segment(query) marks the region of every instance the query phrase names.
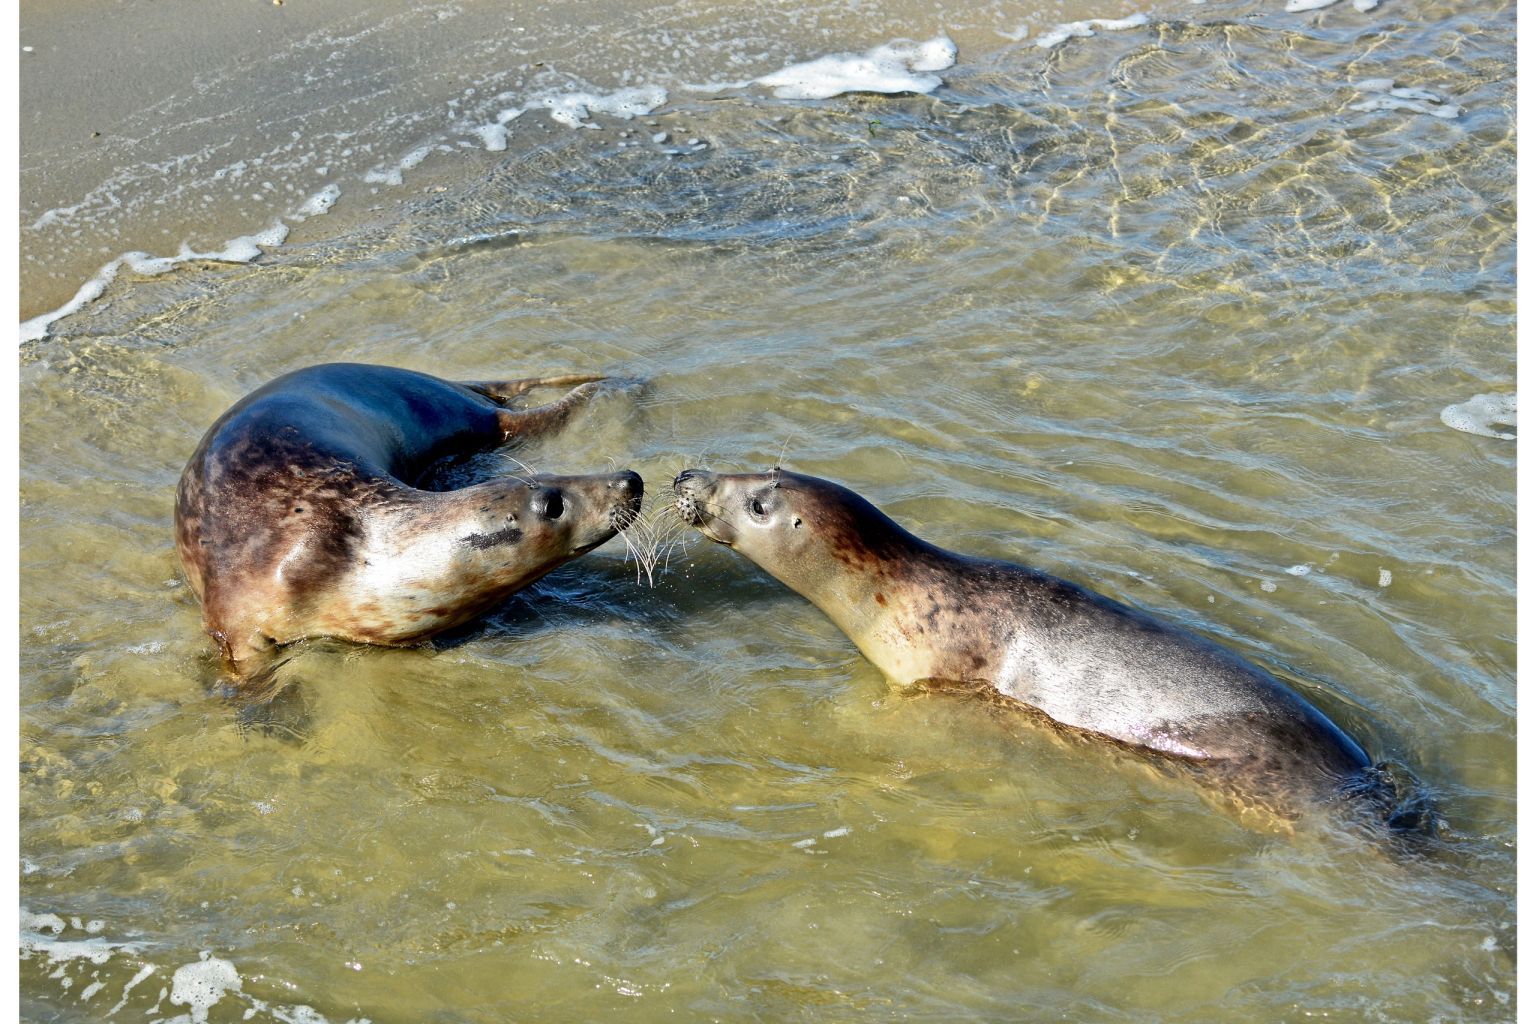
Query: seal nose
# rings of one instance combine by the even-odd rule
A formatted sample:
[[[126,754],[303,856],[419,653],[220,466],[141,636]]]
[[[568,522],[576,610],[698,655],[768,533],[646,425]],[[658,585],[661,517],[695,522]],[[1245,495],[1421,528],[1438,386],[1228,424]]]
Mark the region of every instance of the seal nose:
[[[637,472],[627,470],[615,475],[615,479],[609,484],[610,488],[617,490],[627,496],[642,496],[644,489],[643,479]]]
[[[697,477],[699,473],[695,470],[690,469],[686,469],[678,474],[674,481],[674,488],[675,488]]]

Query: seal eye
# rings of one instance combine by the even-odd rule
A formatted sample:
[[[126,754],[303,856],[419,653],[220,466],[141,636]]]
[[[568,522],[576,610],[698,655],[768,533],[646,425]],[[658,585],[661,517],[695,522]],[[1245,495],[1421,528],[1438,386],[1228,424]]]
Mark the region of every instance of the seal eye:
[[[753,515],[760,518],[766,514],[761,502],[757,498],[753,498],[750,505],[750,509]]]
[[[543,498],[541,514],[544,519],[553,520],[560,518],[564,510],[563,498],[558,490],[550,490]]]

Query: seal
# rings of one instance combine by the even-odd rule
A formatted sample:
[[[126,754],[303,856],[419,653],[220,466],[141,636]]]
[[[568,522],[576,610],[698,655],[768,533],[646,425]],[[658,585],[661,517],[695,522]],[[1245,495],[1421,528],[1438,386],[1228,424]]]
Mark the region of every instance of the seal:
[[[1067,731],[1190,766],[1261,821],[1286,828],[1317,802],[1369,809],[1363,817],[1401,828],[1421,827],[1420,809],[1399,808],[1388,766],[1375,766],[1360,744],[1288,685],[1220,645],[1145,612],[1027,566],[948,552],[909,533],[857,493],[835,482],[776,469],[767,474],[720,474],[689,468],[673,481],[677,510],[683,521],[747,558],[821,609],[885,675],[899,685],[987,690]]]
[[[633,471],[586,476],[519,475],[444,492],[414,487],[433,462],[553,430],[598,389],[603,378],[586,374],[462,384],[391,366],[337,363],[304,368],[274,380],[237,402],[210,427],[179,478],[174,518],[177,553],[192,589],[202,603],[204,628],[218,646],[224,672],[237,690],[254,687],[270,674],[278,645],[321,636],[382,645],[406,645],[467,621],[556,568],[613,537],[637,517],[644,483]],[[508,401],[536,387],[573,387],[553,404],[525,410],[507,408]]]

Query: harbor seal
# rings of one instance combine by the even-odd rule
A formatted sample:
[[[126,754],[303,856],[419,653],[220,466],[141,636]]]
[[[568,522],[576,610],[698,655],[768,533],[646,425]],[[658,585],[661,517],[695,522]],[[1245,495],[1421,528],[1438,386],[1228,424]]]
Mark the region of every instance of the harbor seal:
[[[900,685],[986,689],[1068,731],[1190,766],[1256,817],[1286,827],[1316,802],[1368,808],[1365,817],[1401,828],[1422,826],[1422,808],[1400,804],[1388,767],[1375,765],[1357,741],[1277,677],[1203,637],[1080,586],[1025,566],[946,551],[906,531],[856,492],[834,482],[775,469],[772,473],[727,475],[689,468],[673,484],[679,516],[712,540],[733,548],[821,609],[887,677]]]
[[[602,376],[573,375],[494,382],[457,383],[394,367],[338,363],[307,367],[276,379],[234,404],[206,432],[179,480],[174,517],[177,552],[192,589],[202,604],[204,627],[218,646],[224,672],[237,689],[252,688],[270,674],[277,646],[320,636],[384,645],[407,645],[463,623],[629,526],[638,514],[644,483],[634,471],[586,476],[522,475],[447,491],[419,490],[421,475],[438,459],[553,430],[598,389]],[[576,387],[556,403],[527,410],[508,409],[505,403],[534,387]]]

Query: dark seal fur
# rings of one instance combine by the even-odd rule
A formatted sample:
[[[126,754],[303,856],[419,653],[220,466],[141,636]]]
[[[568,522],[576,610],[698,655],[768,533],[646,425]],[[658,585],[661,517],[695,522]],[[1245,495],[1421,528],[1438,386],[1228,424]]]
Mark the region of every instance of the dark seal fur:
[[[852,639],[866,657],[898,684],[988,690],[1025,706],[1066,730],[1195,767],[1202,777],[1282,828],[1316,803],[1344,805],[1397,827],[1420,827],[1420,813],[1399,801],[1389,772],[1373,763],[1359,743],[1288,685],[1222,646],[1137,609],[1026,566],[951,553],[910,534],[855,492],[830,481],[778,470],[765,474],[719,475],[696,469],[683,472],[673,482],[679,514],[708,537],[729,546],[817,605]]]
[[[641,502],[643,482],[633,471],[591,476],[526,476],[498,479],[447,492],[414,487],[431,464],[447,456],[491,448],[510,440],[555,429],[598,388],[601,377],[575,375],[496,382],[456,383],[405,369],[361,364],[324,364],[279,377],[238,402],[211,426],[189,461],[178,485],[175,513],[176,548],[190,585],[202,603],[205,628],[218,646],[225,672],[238,687],[256,682],[271,668],[276,646],[318,635],[385,645],[409,644],[463,623],[565,562],[603,543],[632,522]],[[559,402],[525,411],[506,408],[508,400],[541,386],[575,387]]]

